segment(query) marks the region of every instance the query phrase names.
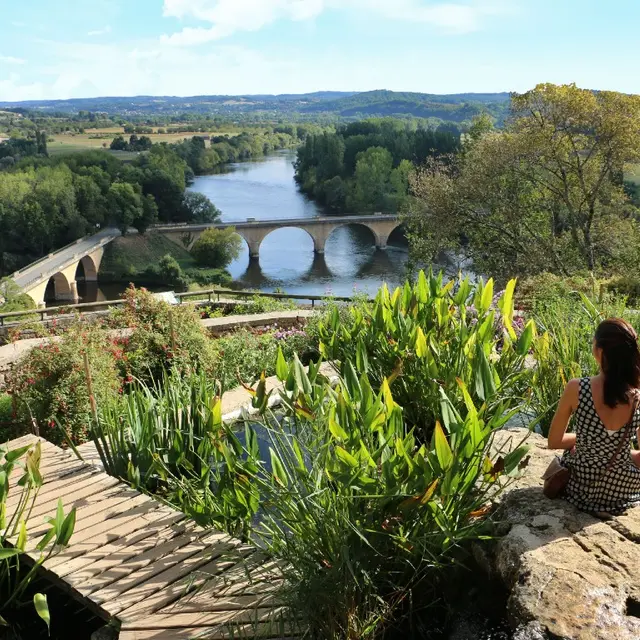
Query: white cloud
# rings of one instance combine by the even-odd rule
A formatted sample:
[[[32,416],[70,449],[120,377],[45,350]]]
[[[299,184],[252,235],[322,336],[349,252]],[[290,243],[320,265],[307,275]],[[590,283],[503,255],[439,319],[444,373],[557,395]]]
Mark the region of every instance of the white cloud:
[[[96,30],[89,31],[86,35],[92,37],[109,34],[111,32],[111,28],[110,25],[106,25],[104,28]]]
[[[164,0],[163,14],[167,17],[194,19],[211,25],[207,27],[186,27],[175,33],[162,36],[162,40],[170,44],[181,46],[195,45],[227,37],[238,31],[256,31],[280,19],[299,21],[314,19],[326,10],[343,10],[354,9],[366,14],[374,13],[392,20],[420,22],[449,33],[465,33],[478,30],[486,17],[505,13],[513,10],[513,4],[505,0],[461,0],[457,2],[442,2],[427,0]]]
[[[0,63],[10,64],[15,65],[22,65],[26,63],[25,59],[12,56],[6,56],[0,54]]]

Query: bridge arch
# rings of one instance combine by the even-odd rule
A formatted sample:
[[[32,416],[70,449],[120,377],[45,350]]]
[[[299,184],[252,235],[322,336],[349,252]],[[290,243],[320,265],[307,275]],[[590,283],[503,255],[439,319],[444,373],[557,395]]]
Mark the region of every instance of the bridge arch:
[[[381,240],[379,235],[370,225],[365,222],[349,221],[350,222],[339,223],[334,226],[327,232],[324,244],[328,241],[335,231],[342,228],[357,227],[366,229],[372,240],[372,245],[378,248],[381,246]],[[383,246],[386,246],[386,240],[385,242]]]
[[[319,244],[319,238],[311,231],[301,226],[299,226],[294,223],[290,225],[286,225],[267,231],[262,238],[259,244],[258,249],[259,251],[259,247],[265,239],[274,233],[279,231],[283,229],[294,229],[299,230],[304,232],[304,234],[310,238],[313,244],[314,248],[314,252],[318,253],[322,253],[324,246],[323,242],[320,250],[318,250]]]
[[[81,280],[88,282],[95,282],[97,279],[98,268],[93,259],[90,255],[86,255],[79,260],[76,268],[75,279],[76,281]]]
[[[44,293],[44,302],[48,299],[63,300],[72,300],[73,298],[71,284],[63,272],[58,272],[49,278]]]

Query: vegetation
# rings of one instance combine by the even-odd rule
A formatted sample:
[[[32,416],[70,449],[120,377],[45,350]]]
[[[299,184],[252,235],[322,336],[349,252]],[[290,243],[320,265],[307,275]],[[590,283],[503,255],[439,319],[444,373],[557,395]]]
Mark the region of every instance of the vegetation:
[[[100,408],[93,434],[109,471],[171,500],[200,522],[211,523],[263,545],[282,564],[284,585],[281,595],[308,627],[309,638],[379,638],[389,626],[432,605],[446,580],[464,558],[470,542],[488,535],[485,507],[500,475],[514,473],[526,452],[520,448],[494,465],[489,459],[491,436],[523,403],[513,391],[515,378],[527,376],[520,359],[534,337],[530,328],[516,341],[512,336],[512,285],[501,300],[500,325],[495,325],[489,284],[473,288],[462,282],[457,303],[449,297],[452,286],[422,275],[414,287],[407,286],[392,295],[382,289],[374,310],[353,309],[344,333],[362,325],[367,328],[353,341],[360,345],[353,353],[343,349],[343,377],[335,388],[319,372],[319,364],[311,362],[307,372],[295,352],[287,359],[284,347],[270,354],[284,389],[281,393],[281,415],[271,414],[264,373],[252,394],[260,417],[244,424],[224,425],[217,385],[205,376],[164,376],[160,384],[136,387],[126,396]],[[437,401],[426,407],[416,393],[403,396],[404,406],[397,404],[393,391],[403,392],[402,377],[416,387],[426,380],[415,375],[414,358],[432,365],[431,347],[444,349],[447,341],[455,342],[452,353],[475,351],[469,389],[462,379],[452,387],[440,386]],[[404,326],[415,314],[426,327],[408,326],[413,343],[397,352],[403,366],[381,380],[364,344],[406,342]],[[258,350],[241,334],[223,346],[226,358],[228,349],[246,348],[239,362],[229,359],[230,367],[245,365],[247,355]],[[478,353],[499,348],[501,364],[494,366]],[[467,311],[474,297],[479,301],[477,324]],[[415,423],[420,411],[428,413],[420,424],[430,425],[430,431]],[[391,323],[389,309],[399,311]]]
[[[410,175],[415,165],[424,163],[427,158],[456,151],[459,137],[448,132],[439,132],[391,119],[357,122],[341,127],[334,133],[325,133],[307,137],[305,144],[299,149],[296,165],[296,180],[303,191],[327,206],[330,210],[355,212],[378,211],[394,212],[402,209],[406,202]]]
[[[217,268],[225,268],[235,259],[239,256],[243,244],[243,240],[236,232],[234,227],[229,227],[224,229],[217,229],[213,228],[205,230],[194,244],[191,250],[191,254],[198,265],[206,267]]]
[[[169,285],[180,290],[184,289],[194,282],[201,286],[214,285],[228,285],[231,279],[228,273],[223,269],[204,269],[199,267],[187,249],[159,234],[151,233],[144,236],[130,236],[119,238],[107,245],[99,274],[100,282],[115,282],[145,286]],[[167,255],[178,264],[179,272],[174,266],[161,272],[160,263],[167,260]]]
[[[442,277],[427,276],[421,271],[415,286],[406,285],[392,294],[383,286],[373,305],[364,305],[351,309],[350,319],[341,318],[335,308],[326,323],[320,325],[321,351],[325,358],[340,362],[343,376],[353,376],[353,363],[357,363],[356,371],[365,372],[377,394],[385,383],[390,387],[398,403],[403,407],[405,419],[421,441],[429,441],[441,416],[445,396],[452,412],[462,412],[468,397],[484,411],[503,415],[508,409],[504,401],[515,402],[522,398],[528,384],[524,369],[524,360],[535,334],[534,324],[530,320],[524,329],[513,324],[513,316],[515,281],[510,281],[504,291],[494,298],[493,280],[472,286],[468,280],[442,285]]]
[[[9,278],[4,278],[0,280],[0,313],[8,313],[14,311],[20,311],[32,309],[36,306],[32,298],[22,292],[20,288]]]
[[[471,257],[476,272],[490,272],[502,278],[550,271],[565,276],[587,271],[609,275],[637,265],[640,234],[637,210],[623,187],[623,167],[640,159],[640,97],[604,91],[595,93],[571,85],[561,86],[546,84],[512,98],[512,116],[502,132],[487,131],[486,121],[480,121],[465,139],[465,144],[456,157],[432,161],[412,178],[412,192],[416,199],[407,218],[411,250],[416,260],[429,262],[444,248],[453,248]]]
[[[57,425],[61,425],[73,442],[86,442],[90,415],[89,396],[83,359],[85,353],[91,363],[96,395],[100,403],[116,396],[121,386],[114,354],[117,348],[100,328],[82,324],[78,324],[69,328],[60,341],[44,344],[31,350],[7,378],[7,390],[15,400],[16,422],[30,426],[55,444],[65,441]]]
[[[37,574],[39,568],[50,558],[68,545],[75,527],[76,515],[75,506],[66,516],[60,500],[55,516],[47,518],[48,528],[37,542],[29,535],[27,521],[32,513],[39,490],[44,480],[40,471],[41,447],[40,442],[17,449],[9,450],[0,446],[0,626],[15,626],[16,613],[25,605],[24,596]],[[46,594],[34,593],[33,606],[37,614],[48,627],[51,626]],[[27,548],[35,561],[29,569],[20,561]],[[17,500],[13,496],[12,488],[17,491]],[[10,503],[11,510],[6,509]]]

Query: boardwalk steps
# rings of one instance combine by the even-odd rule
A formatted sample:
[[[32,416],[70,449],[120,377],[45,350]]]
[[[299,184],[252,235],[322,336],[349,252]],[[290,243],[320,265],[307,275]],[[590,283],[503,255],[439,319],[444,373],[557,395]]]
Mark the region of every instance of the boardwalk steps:
[[[75,506],[77,510],[77,524],[69,546],[46,562],[43,569],[50,580],[107,622],[115,619],[121,623],[120,640],[178,640],[196,638],[219,640],[230,638],[291,638],[285,611],[277,603],[274,593],[278,585],[277,565],[259,550],[218,531],[203,529],[181,513],[107,475],[95,463],[79,461],[74,454],[35,436],[26,436],[8,443],[9,450],[40,441],[42,449],[41,472],[45,480],[27,524],[32,538],[46,530],[43,517],[54,514],[58,499],[62,499],[66,511]],[[16,506],[18,473],[13,473],[7,509],[10,518]]]

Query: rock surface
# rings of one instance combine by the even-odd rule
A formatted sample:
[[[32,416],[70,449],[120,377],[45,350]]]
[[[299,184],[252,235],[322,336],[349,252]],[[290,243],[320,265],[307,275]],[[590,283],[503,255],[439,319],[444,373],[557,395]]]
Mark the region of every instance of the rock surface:
[[[501,496],[497,517],[507,533],[496,544],[493,560],[494,568],[510,590],[508,613],[519,640],[539,639],[554,640],[640,640],[640,507],[630,509],[626,514],[604,522],[581,512],[562,500],[549,500],[543,496],[541,477],[555,453],[547,449],[545,439],[532,433],[528,439],[531,457],[527,471]],[[496,447],[506,450],[517,446],[528,433],[522,429],[499,431],[495,441]]]

